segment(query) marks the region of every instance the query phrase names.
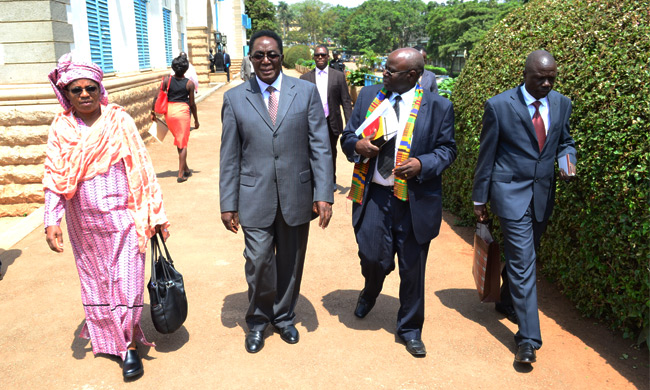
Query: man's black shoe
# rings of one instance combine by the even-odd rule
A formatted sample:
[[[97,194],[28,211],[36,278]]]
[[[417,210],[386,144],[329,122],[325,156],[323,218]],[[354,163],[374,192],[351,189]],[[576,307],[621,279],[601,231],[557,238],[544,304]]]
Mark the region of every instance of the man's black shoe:
[[[290,344],[294,344],[298,343],[299,339],[299,333],[297,329],[296,329],[294,325],[289,325],[285,327],[279,327],[277,328],[279,332],[281,337],[285,342]]]
[[[529,343],[524,343],[518,347],[518,350],[515,356],[515,361],[519,363],[530,364],[536,362],[536,355],[535,348]]]
[[[406,347],[407,351],[413,355],[415,357],[425,357],[426,355],[426,349],[424,343],[419,339],[414,339],[406,341]]]
[[[374,306],[376,300],[369,301],[364,298],[364,290],[362,290],[359,296],[355,311],[354,310],[354,315],[359,318],[363,318],[367,316],[367,315],[371,310]]]
[[[247,352],[251,353],[255,353],[260,351],[264,346],[264,339],[262,331],[249,331],[245,339],[245,347]]]

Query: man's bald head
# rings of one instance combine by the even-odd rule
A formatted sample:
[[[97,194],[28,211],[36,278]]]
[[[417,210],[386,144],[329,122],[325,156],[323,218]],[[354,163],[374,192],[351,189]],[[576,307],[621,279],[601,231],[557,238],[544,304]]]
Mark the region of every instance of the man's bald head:
[[[389,60],[391,56],[395,56],[395,58],[402,58],[407,64],[409,68],[417,71],[419,75],[423,73],[424,67],[424,60],[422,56],[419,51],[413,48],[400,48],[389,54]]]
[[[525,67],[523,74],[525,87],[529,94],[538,99],[542,99],[548,95],[552,89],[557,75],[557,65],[555,60],[549,52],[542,50],[536,50],[528,55],[526,60]]]
[[[548,52],[544,50],[537,50],[532,52],[527,56],[525,64],[525,68],[528,69],[535,64],[541,64],[544,66],[556,66],[556,62],[553,56]]]
[[[424,62],[423,58],[419,52],[412,48],[400,48],[389,54],[383,76],[384,85],[388,91],[395,92],[401,94],[413,88],[424,69]]]

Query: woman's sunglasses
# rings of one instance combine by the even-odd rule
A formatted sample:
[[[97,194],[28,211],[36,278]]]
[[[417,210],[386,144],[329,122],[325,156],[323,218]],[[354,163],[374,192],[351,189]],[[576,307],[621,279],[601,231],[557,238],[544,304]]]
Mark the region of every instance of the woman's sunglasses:
[[[89,94],[93,94],[97,92],[98,90],[98,86],[94,86],[90,85],[92,86],[80,87],[75,87],[68,89],[69,92],[75,95],[80,95],[84,90]]]

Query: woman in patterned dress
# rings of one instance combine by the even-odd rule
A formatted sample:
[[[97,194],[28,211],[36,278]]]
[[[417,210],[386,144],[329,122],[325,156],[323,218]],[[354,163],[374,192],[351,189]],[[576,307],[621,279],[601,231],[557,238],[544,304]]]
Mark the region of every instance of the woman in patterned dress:
[[[120,356],[123,360],[123,374],[125,378],[135,378],[143,373],[142,363],[136,348],[136,341],[144,345],[153,346],[146,339],[140,326],[143,303],[146,245],[149,237],[160,230],[167,239],[169,225],[162,202],[162,194],[150,158],[133,120],[121,106],[108,104],[107,93],[102,83],[103,71],[91,62],[73,60],[71,53],[62,56],[56,68],[49,74],[49,79],[64,111],[56,115],[49,131],[44,174],[46,240],[52,251],[63,252],[63,237],[59,225],[65,211],[69,236],[81,284],[81,294],[86,320],[80,336],[91,340],[93,352]]]

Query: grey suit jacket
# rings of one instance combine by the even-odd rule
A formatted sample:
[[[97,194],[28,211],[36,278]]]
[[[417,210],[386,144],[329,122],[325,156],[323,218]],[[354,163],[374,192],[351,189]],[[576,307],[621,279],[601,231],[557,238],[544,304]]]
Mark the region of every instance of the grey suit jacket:
[[[343,124],[340,107],[343,106],[344,115],[347,123],[351,115],[352,109],[351,99],[344,74],[336,69],[328,68],[328,87],[327,95],[329,114],[327,119],[334,135],[340,135],[343,130]],[[315,84],[316,78],[315,69],[300,76],[300,78]]]
[[[420,81],[420,85],[421,85],[423,89],[428,90],[434,93],[438,94],[438,88],[435,73],[428,70],[424,70]]]
[[[572,107],[570,99],[552,90],[548,95],[551,123],[543,149],[539,151],[537,137],[520,86],[500,94],[488,100],[485,105],[479,155],[474,175],[473,201],[485,203],[489,201],[493,214],[508,219],[517,220],[522,218],[532,199],[536,220],[540,222],[548,219],[552,213],[555,191],[555,160],[569,153],[574,164],[576,152],[574,141],[569,132],[569,119]]]
[[[256,78],[250,80],[224,93],[222,112],[222,130],[220,160],[220,204],[222,212],[238,211],[241,226],[262,228],[270,226],[275,219],[278,206],[288,225],[295,226],[309,222],[312,216],[312,202],[317,201],[333,202],[332,184],[333,178],[329,137],[321,102],[315,85],[283,74],[280,90],[279,106],[275,126],[271,120]]]

